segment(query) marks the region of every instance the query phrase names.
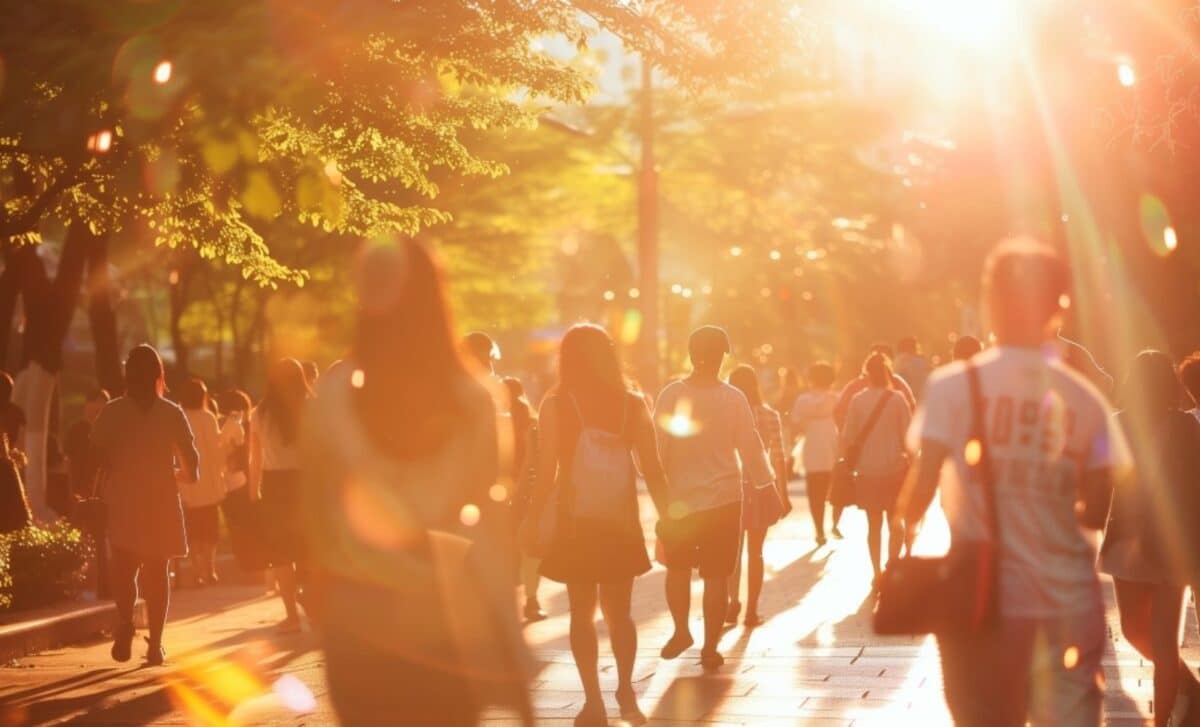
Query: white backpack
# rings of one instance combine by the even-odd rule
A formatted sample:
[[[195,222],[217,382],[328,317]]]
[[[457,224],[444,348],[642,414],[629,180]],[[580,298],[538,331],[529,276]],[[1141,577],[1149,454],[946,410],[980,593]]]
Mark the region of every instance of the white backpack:
[[[581,426],[569,475],[553,492],[543,511],[537,524],[539,544],[543,547],[549,546],[556,535],[561,517],[564,513],[572,521],[610,522],[619,523],[628,518],[637,523],[636,474],[629,447],[624,435],[628,403],[623,401],[622,422],[618,434],[586,425],[574,396],[569,398]]]

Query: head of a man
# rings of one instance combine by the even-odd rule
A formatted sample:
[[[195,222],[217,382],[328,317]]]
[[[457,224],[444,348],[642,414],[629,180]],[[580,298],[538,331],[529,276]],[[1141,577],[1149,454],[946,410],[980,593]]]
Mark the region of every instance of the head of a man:
[[[497,346],[491,337],[482,331],[474,331],[466,335],[463,340],[463,351],[486,372],[493,372],[493,360],[497,357]]]
[[[695,372],[702,374],[716,376],[719,372],[725,356],[731,349],[729,338],[725,331],[721,328],[709,325],[697,329],[690,335],[688,347],[690,359]]]
[[[1062,321],[1063,312],[1069,303],[1068,295],[1070,276],[1067,266],[1059,253],[1047,245],[1028,238],[1005,240],[991,252],[985,264],[982,283],[985,314],[998,344],[1035,347],[1054,336]]]

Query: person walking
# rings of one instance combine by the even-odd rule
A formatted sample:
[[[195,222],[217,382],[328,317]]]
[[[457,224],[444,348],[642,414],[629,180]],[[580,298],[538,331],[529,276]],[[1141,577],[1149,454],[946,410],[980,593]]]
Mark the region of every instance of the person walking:
[[[187,417],[179,407],[163,398],[165,388],[163,364],[156,350],[145,343],[132,349],[125,363],[126,394],[104,406],[91,431],[92,460],[102,480],[101,492],[105,505],[106,531],[111,553],[109,567],[117,613],[110,656],[119,663],[130,660],[134,635],[133,608],[140,591],[147,607],[149,635],[146,662],[153,666],[164,664],[163,633],[170,599],[169,560],[187,555],[188,547],[178,483],[195,483],[199,477],[199,456]]]
[[[897,354],[894,360],[894,369],[896,374],[907,383],[911,390],[915,401],[920,401],[923,395],[926,382],[931,371],[930,361],[922,354],[920,345],[915,337],[908,336],[899,340],[896,349]]]
[[[743,478],[743,498],[742,535],[739,541],[739,552],[729,583],[729,602],[726,615],[726,623],[736,623],[740,612],[741,548],[745,546],[747,566],[747,593],[745,625],[752,628],[763,624],[758,608],[764,573],[763,548],[768,529],[792,511],[792,506],[788,492],[788,473],[784,451],[781,419],[778,413],[764,402],[757,374],[751,366],[740,365],[730,373],[729,384],[741,391],[751,405],[757,426],[775,473],[774,487],[756,487]]]
[[[987,258],[982,278],[983,308],[997,345],[969,360],[944,367],[932,374],[909,441],[921,454],[901,513],[910,528],[920,522],[937,491],[944,462],[952,461],[955,475],[940,483],[952,541],[993,541],[998,555],[994,588],[995,619],[989,627],[937,634],[946,698],[957,725],[1098,725],[1103,695],[1099,680],[1106,640],[1105,613],[1093,542],[1085,530],[1103,527],[1116,478],[1129,470],[1129,449],[1100,391],[1054,353],[1055,333],[1063,317],[1071,273],[1057,251],[1041,243],[1022,239],[1003,242]],[[986,462],[995,498],[986,498],[977,467]],[[989,526],[988,500],[995,500],[996,531]],[[982,437],[975,431],[974,420],[984,421]]]
[[[208,409],[209,401],[207,388],[202,379],[191,378],[182,386],[179,400],[194,436],[199,458],[199,477],[196,482],[181,484],[179,489],[183,504],[195,585],[215,584],[218,580],[215,563],[219,529],[219,505],[226,495],[224,475],[226,456],[217,419]]]
[[[513,377],[505,377],[502,382],[507,392],[513,432],[512,480],[513,484],[513,520],[519,529],[528,514],[536,473],[536,460],[538,436],[538,422],[525,395],[525,390],[520,380]],[[518,571],[525,599],[523,614],[526,621],[533,622],[546,619],[546,613],[542,610],[538,597],[538,590],[540,582],[540,559],[521,551],[518,555]]]
[[[607,625],[617,667],[616,698],[622,720],[639,725],[646,721],[638,706],[632,682],[638,635],[631,613],[632,581],[650,569],[640,519],[633,454],[641,464],[647,486],[660,517],[665,514],[667,486],[658,454],[655,433],[647,404],[625,381],[612,337],[599,326],[584,324],[571,327],[562,339],[559,357],[559,381],[540,407],[538,460],[534,494],[525,530],[526,545],[536,552],[544,548],[541,572],[548,578],[566,584],[570,611],[570,644],[585,694],[585,705],[574,721],[579,727],[608,724],[598,676],[598,646],[594,620],[598,603]]]
[[[299,570],[303,568],[304,527],[299,510],[299,434],[302,413],[310,394],[301,364],[295,359],[286,358],[275,361],[269,368],[265,396],[250,416],[249,452],[251,500],[260,502],[266,554],[276,580],[286,616],[279,628],[284,632],[296,632],[302,628],[297,602],[299,594]]]
[[[810,390],[798,397],[790,413],[794,429],[802,438],[801,464],[804,470],[807,499],[816,534],[817,546],[826,545],[825,514],[827,500],[831,500],[832,472],[838,456],[838,430],[833,414],[839,397],[832,389],[835,379],[834,369],[828,362],[820,361],[811,365],[808,370]],[[839,540],[842,536],[838,526],[843,510],[843,505],[832,503],[832,525],[830,533]]]
[[[983,351],[983,346],[981,341],[976,337],[969,335],[960,335],[955,340],[952,349],[952,359],[955,361],[965,361],[969,360],[979,353]]]
[[[908,469],[908,457],[905,440],[911,420],[911,412],[902,394],[894,389],[890,361],[883,353],[873,353],[865,360],[862,371],[869,387],[855,396],[848,409],[846,423],[840,438],[840,452],[854,472],[854,501],[866,513],[868,524],[867,544],[874,574],[877,579],[882,569],[882,532],[885,520],[893,512]],[[903,523],[889,521],[888,546],[889,559],[897,558],[904,543]]]
[[[342,724],[373,724],[381,720],[417,724],[475,725],[490,702],[511,706],[526,724],[533,724],[528,692],[530,661],[521,634],[512,590],[511,527],[508,521],[498,414],[502,393],[462,359],[437,265],[423,244],[408,241],[366,247],[354,266],[358,305],[352,351],[345,365],[325,374],[305,420],[300,451],[312,594],[309,598],[326,660],[326,679],[334,708]]]
[[[1144,351],[1136,357],[1124,390],[1124,409],[1117,415],[1132,449],[1136,475],[1115,491],[1099,557],[1100,570],[1113,577],[1122,634],[1146,658],[1153,662],[1155,725],[1184,724],[1184,712],[1200,713],[1200,683],[1180,655],[1179,642],[1186,588],[1200,586],[1200,539],[1195,528],[1200,519],[1200,496],[1194,489],[1200,478],[1200,421],[1180,407],[1180,382],[1170,358],[1160,351]],[[1179,715],[1172,716],[1177,694],[1181,695]]]
[[[689,340],[689,353],[693,369],[691,375],[667,385],[659,396],[654,415],[663,462],[670,487],[668,517],[660,520],[658,528],[667,565],[666,596],[675,631],[661,651],[662,658],[674,659],[694,644],[689,625],[691,571],[697,568],[704,583],[704,641],[701,652],[701,665],[714,669],[725,662],[718,650],[728,604],[728,580],[736,564],[742,532],[743,481],[749,481],[751,487],[771,487],[776,481],[757,430],[756,418],[744,394],[719,378],[720,368],[731,347],[724,329],[705,325],[692,333]]]
[[[840,431],[845,428],[847,414],[851,403],[856,396],[870,387],[869,382],[865,374],[861,373],[848,382],[841,391],[834,412],[834,420]],[[901,394],[909,407],[910,412],[916,409],[917,401],[909,384],[901,377],[893,371],[891,375],[891,388]],[[885,343],[877,343],[872,346],[869,355],[879,354],[885,357],[888,361],[892,360],[893,350],[891,346]]]

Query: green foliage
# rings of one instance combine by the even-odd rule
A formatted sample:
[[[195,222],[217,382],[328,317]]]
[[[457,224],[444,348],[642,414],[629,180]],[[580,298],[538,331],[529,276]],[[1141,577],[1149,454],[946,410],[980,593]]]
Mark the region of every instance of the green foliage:
[[[85,567],[91,554],[91,548],[78,530],[62,523],[48,526],[31,525],[23,529],[0,537],[0,610],[36,608],[78,595],[85,582]]]
[[[537,38],[559,38],[582,50],[600,28],[614,32],[690,82],[760,69],[771,52],[794,40],[782,1],[709,0],[705,3],[578,0],[571,2],[432,0],[417,2],[294,0],[283,5],[267,0],[46,0],[13,7],[0,30],[0,56],[6,63],[0,99],[0,238],[17,244],[39,242],[39,222],[48,215],[118,232],[144,222],[158,247],[196,249],[202,258],[222,260],[261,286],[305,282],[307,270],[282,262],[278,247],[314,232],[360,238],[410,234],[450,218],[432,203],[448,179],[495,179],[509,168],[476,152],[467,140],[479,131],[528,128],[547,103],[580,103],[592,87],[579,67],[538,49]]]

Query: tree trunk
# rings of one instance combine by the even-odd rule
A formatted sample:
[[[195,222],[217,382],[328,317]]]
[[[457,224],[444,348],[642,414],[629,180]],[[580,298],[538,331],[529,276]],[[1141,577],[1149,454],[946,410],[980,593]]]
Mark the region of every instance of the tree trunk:
[[[0,274],[0,368],[8,370],[10,363],[10,344],[14,328],[13,319],[16,309],[17,299],[20,291],[19,268],[7,260],[7,255],[4,270]]]
[[[26,489],[33,512],[39,520],[52,521],[57,517],[46,502],[46,469],[47,441],[50,430],[52,400],[61,368],[65,338],[79,298],[88,250],[100,239],[84,225],[76,223],[68,228],[54,281],[49,279],[37,248],[32,246],[15,249],[10,256],[10,264],[16,265],[26,317],[22,345],[22,368],[16,377],[14,400],[24,411],[27,420],[24,446],[29,462],[26,468]]]
[[[109,271],[107,238],[97,239],[89,251],[87,266],[88,313],[94,348],[97,385],[115,396],[124,391],[123,373],[118,339],[117,318],[113,304],[112,283]]]

